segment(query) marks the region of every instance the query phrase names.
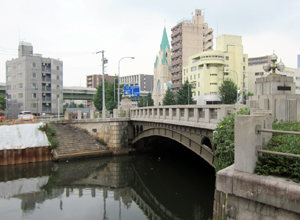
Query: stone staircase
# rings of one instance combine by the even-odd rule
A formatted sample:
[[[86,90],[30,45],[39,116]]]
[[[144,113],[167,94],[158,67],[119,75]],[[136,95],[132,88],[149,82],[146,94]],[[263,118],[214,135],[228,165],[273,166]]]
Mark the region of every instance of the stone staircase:
[[[93,136],[83,130],[79,128],[73,127],[67,124],[59,124],[51,123],[50,126],[56,130],[55,138],[59,141],[59,146],[52,151],[54,161],[55,160],[64,159],[79,157],[94,156],[106,154],[111,154],[111,150],[108,150],[108,147],[104,146],[97,142]]]

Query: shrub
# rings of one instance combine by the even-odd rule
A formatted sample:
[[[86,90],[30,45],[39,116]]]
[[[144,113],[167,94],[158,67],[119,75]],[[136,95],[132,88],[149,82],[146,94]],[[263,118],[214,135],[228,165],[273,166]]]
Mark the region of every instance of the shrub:
[[[262,175],[278,175],[287,177],[295,182],[300,182],[300,159],[286,156],[266,154],[261,155],[263,156],[259,156],[256,169],[257,174]],[[264,149],[266,150],[287,153],[300,155],[300,135],[280,134],[273,134],[272,138]],[[278,121],[273,124],[273,130],[295,131],[300,132],[300,122],[286,122]]]
[[[107,144],[103,139],[98,137],[97,135],[95,138],[95,140],[98,142],[102,145],[107,146]]]
[[[216,129],[215,130],[213,140],[214,145],[215,144],[216,148],[215,152],[216,162],[215,161],[216,172],[229,166],[233,164],[234,162],[234,137],[235,139],[234,133],[235,115],[250,115],[250,108],[246,108],[245,110],[241,108],[238,112],[227,117],[223,118],[223,120],[219,122]]]
[[[49,147],[50,149],[54,149],[58,146],[59,142],[59,141],[54,138],[54,136],[56,132],[57,131],[48,124],[47,125],[43,125],[38,128],[38,130],[46,132],[47,137],[51,145]]]

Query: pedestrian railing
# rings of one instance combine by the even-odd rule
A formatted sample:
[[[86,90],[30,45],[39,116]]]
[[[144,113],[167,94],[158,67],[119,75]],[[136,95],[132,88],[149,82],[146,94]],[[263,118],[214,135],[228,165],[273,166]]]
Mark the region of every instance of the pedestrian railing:
[[[267,129],[263,129],[257,128],[256,131],[257,132],[275,133],[280,134],[287,134],[296,135],[300,135],[300,132],[288,131],[277,130]],[[300,158],[300,155],[294,154],[285,153],[273,151],[270,151],[257,149],[257,153],[268,154],[278,155],[283,156],[287,156],[291,157]]]

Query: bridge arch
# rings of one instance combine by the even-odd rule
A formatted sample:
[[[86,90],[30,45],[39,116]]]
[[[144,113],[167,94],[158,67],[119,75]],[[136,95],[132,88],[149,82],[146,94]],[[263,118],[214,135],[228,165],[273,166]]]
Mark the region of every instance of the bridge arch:
[[[171,128],[163,127],[156,127],[154,128],[149,128],[139,132],[133,139],[131,144],[134,144],[140,140],[144,138],[150,137],[157,136],[165,137],[173,140],[183,145],[189,149],[193,151],[205,160],[212,166],[214,167],[215,157],[212,149],[208,147],[211,146],[211,142],[208,137],[204,136],[201,142],[195,141],[195,140],[179,131],[170,129]],[[207,143],[209,146],[206,145]]]

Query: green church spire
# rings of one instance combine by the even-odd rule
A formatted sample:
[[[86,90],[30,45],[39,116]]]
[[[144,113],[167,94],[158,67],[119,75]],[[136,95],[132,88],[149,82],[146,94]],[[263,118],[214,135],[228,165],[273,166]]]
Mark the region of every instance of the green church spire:
[[[162,40],[160,45],[160,49],[164,51],[166,49],[166,45],[167,46],[170,52],[170,47],[166,31],[166,28],[164,27],[163,35]]]

